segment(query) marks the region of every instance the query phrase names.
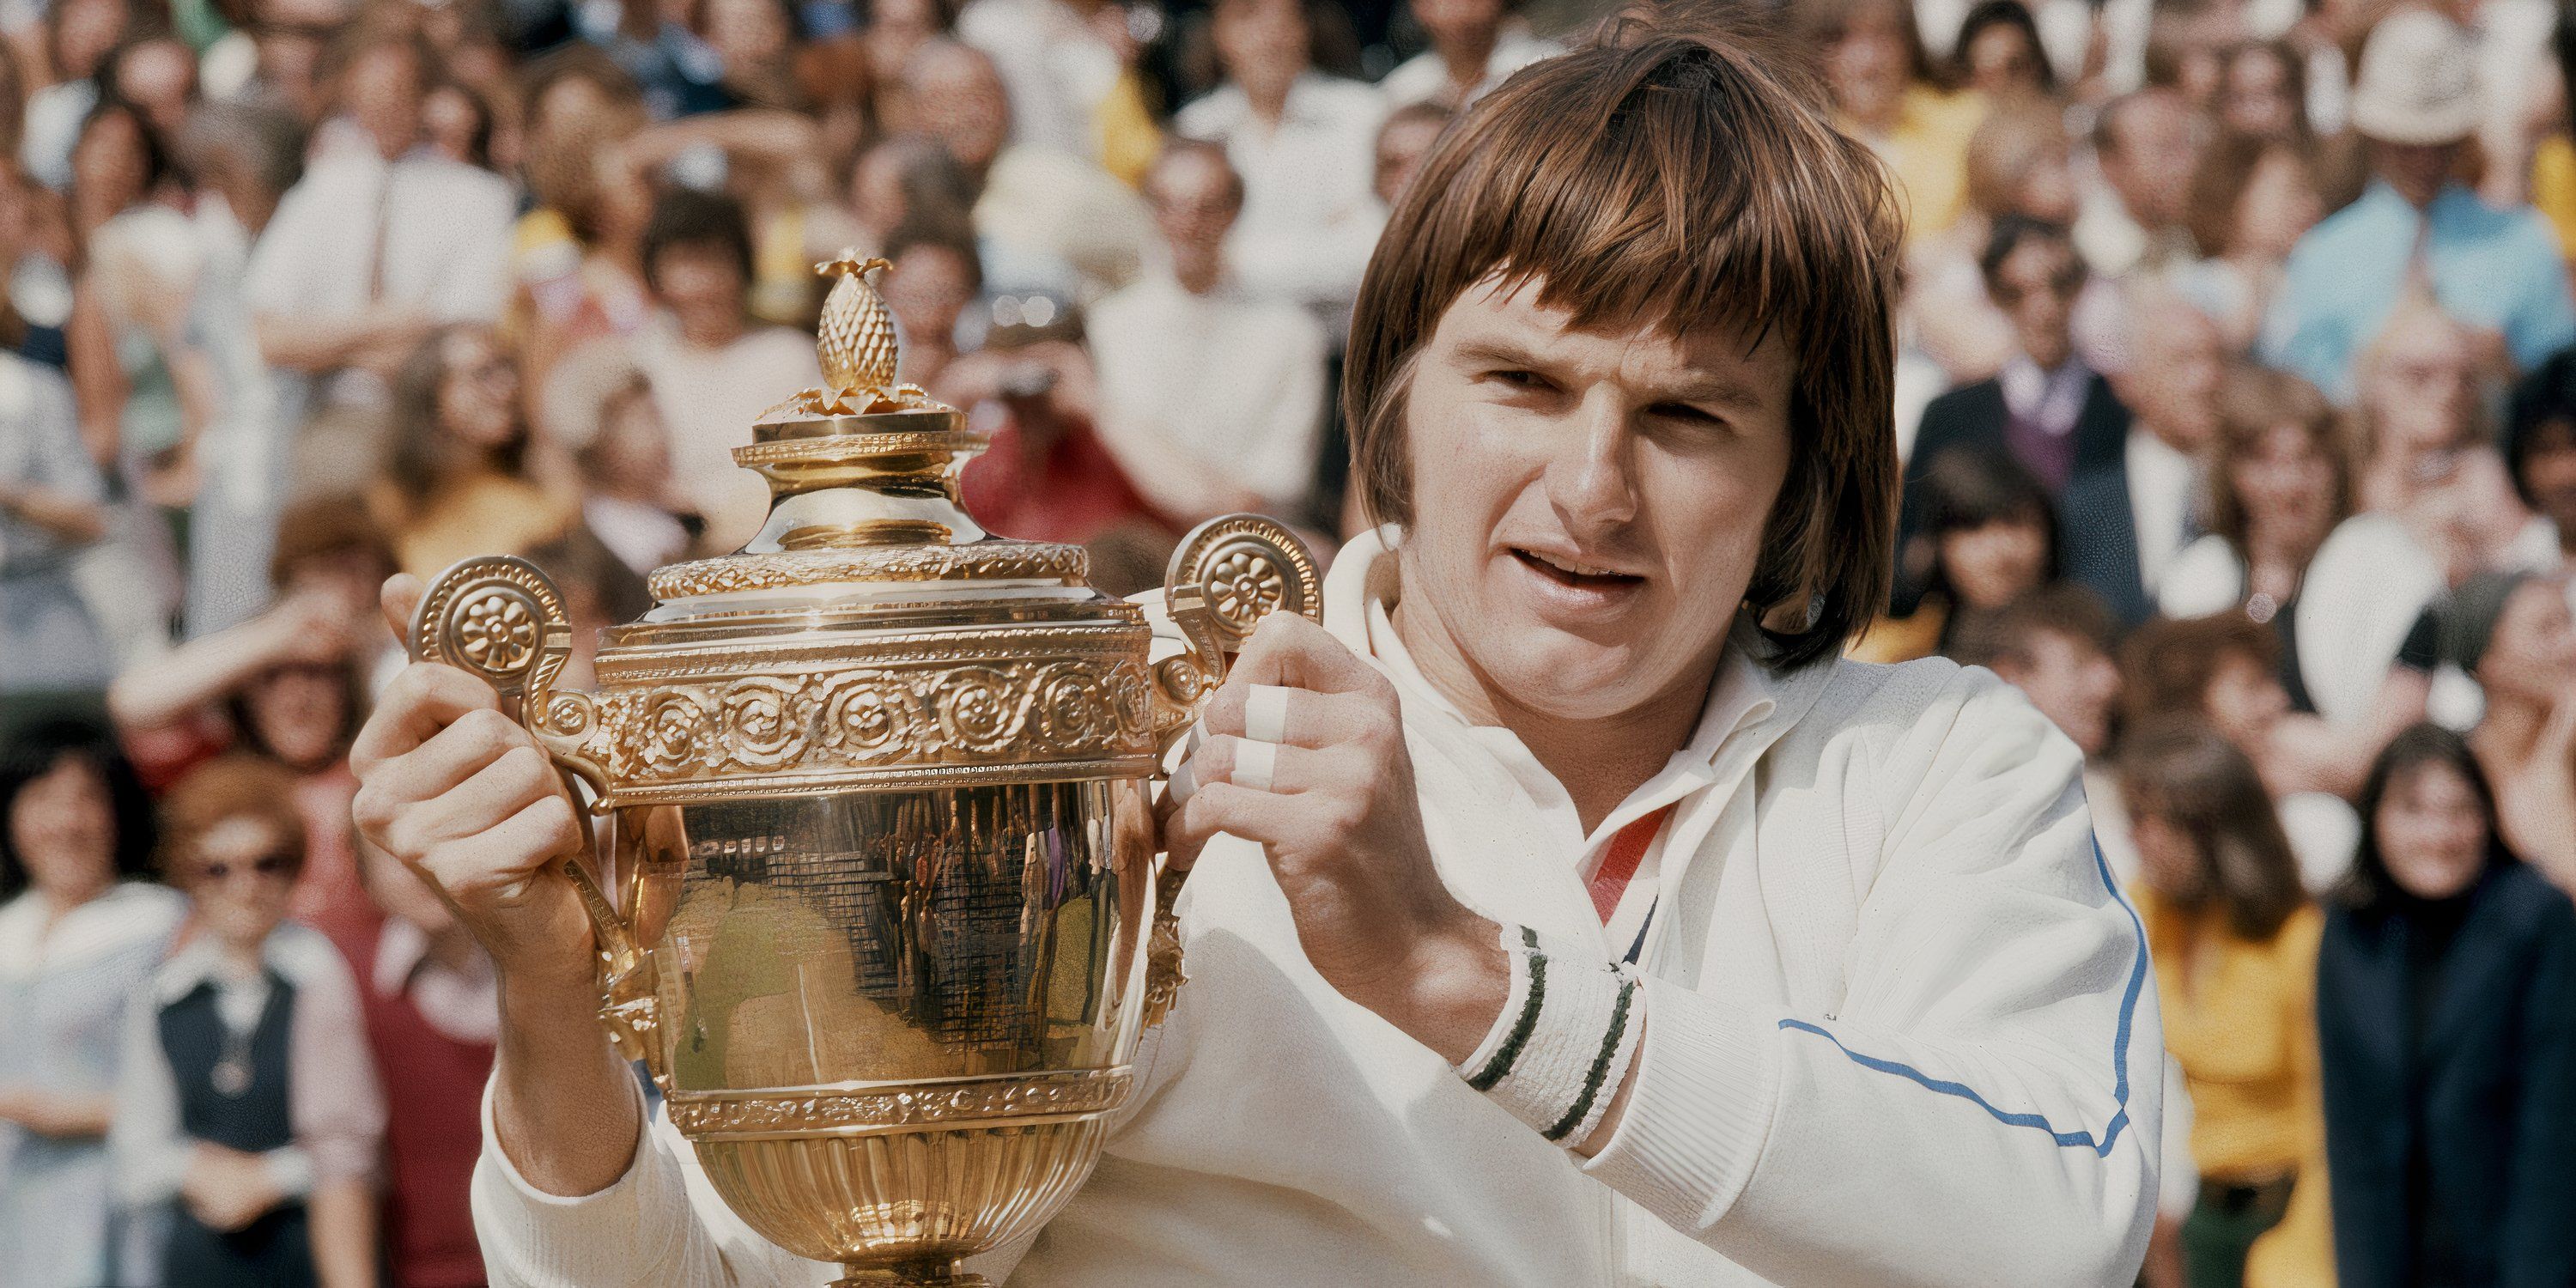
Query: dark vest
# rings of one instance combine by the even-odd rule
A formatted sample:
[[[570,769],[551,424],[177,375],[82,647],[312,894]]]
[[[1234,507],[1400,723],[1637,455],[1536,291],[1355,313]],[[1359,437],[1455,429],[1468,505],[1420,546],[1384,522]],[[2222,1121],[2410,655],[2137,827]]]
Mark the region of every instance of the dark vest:
[[[214,1072],[226,1047],[226,1030],[216,1007],[216,989],[207,983],[162,1008],[158,1018],[161,1041],[175,1078],[182,1130],[192,1139],[252,1153],[284,1147],[294,1141],[289,1084],[289,1044],[295,993],[291,985],[271,971],[269,997],[253,1031],[248,1050],[249,1082],[239,1095],[226,1095],[215,1087]],[[217,1232],[199,1222],[180,1205],[175,1215],[165,1259],[164,1282],[179,1288],[308,1288],[315,1283],[304,1204],[291,1200],[235,1232]]]

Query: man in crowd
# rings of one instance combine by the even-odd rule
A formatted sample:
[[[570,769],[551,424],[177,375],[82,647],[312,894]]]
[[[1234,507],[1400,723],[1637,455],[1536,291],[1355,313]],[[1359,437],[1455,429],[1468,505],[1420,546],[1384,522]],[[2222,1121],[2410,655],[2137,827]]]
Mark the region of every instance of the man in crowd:
[[[2123,279],[2142,271],[2151,276],[2192,257],[2193,247],[2184,219],[2201,126],[2184,97],[2171,88],[2149,88],[2124,95],[2103,108],[2093,135],[2094,155],[2101,183],[2086,192],[2074,232],[2076,245],[2093,271],[2108,279]]]
[[[1295,306],[1242,295],[1226,273],[1223,248],[1244,201],[1244,187],[1216,145],[1177,141],[1148,172],[1147,191],[1171,266],[1102,301],[1089,314],[1090,345],[1100,373],[1102,426],[1106,441],[1159,510],[1185,523],[1240,509],[1297,517],[1310,489],[1323,425],[1325,335],[1312,318]]]
[[[2364,49],[2352,107],[2353,127],[2367,141],[2373,180],[2363,196],[2301,237],[2265,325],[2260,347],[2266,362],[2299,373],[2339,402],[2352,398],[2356,357],[2407,292],[2427,292],[2447,313],[2495,332],[2514,365],[2527,369],[2576,339],[2576,307],[2561,251],[2546,222],[2529,209],[2501,211],[2487,205],[2457,175],[2482,111],[2471,36],[2436,10],[2409,8],[2394,13],[2373,30]]]
[[[1520,68],[1557,51],[1555,45],[1532,35],[1515,13],[1515,0],[1418,0],[1411,7],[1432,47],[1393,69],[1378,86],[1390,111],[1425,102],[1460,111]]]
[[[2131,301],[2132,365],[2115,384],[2134,414],[2115,458],[2077,475],[2060,499],[2060,557],[2065,577],[2094,591],[2127,628],[2143,622],[2155,612],[2155,593],[2165,568],[2203,530],[2201,457],[2215,426],[2214,397],[2223,366],[2219,330],[2205,314],[2166,293],[2151,290]]]

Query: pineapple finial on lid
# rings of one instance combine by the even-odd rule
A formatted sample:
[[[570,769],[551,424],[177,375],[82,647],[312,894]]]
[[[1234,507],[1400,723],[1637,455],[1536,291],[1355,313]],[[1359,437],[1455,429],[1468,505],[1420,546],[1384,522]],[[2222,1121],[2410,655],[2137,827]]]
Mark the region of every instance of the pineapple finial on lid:
[[[826,297],[818,327],[818,357],[827,388],[844,396],[864,391],[892,394],[896,387],[897,344],[893,320],[883,300],[866,275],[892,267],[887,259],[872,257],[861,260],[855,249],[845,249],[837,258],[816,267],[819,274],[839,276]]]

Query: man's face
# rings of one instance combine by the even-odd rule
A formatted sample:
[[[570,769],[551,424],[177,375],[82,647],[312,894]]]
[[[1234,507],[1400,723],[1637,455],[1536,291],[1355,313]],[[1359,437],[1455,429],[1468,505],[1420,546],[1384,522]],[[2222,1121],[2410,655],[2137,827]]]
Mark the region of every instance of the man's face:
[[[341,82],[344,104],[351,115],[376,141],[383,154],[391,158],[409,150],[419,136],[425,91],[417,62],[410,52],[401,47],[386,45],[367,52],[350,65]]]
[[[748,285],[733,254],[723,246],[680,243],[658,249],[653,266],[656,298],[674,314],[685,331],[719,333],[738,324],[744,314]]]
[[[1279,93],[1307,67],[1310,56],[1310,35],[1300,0],[1230,0],[1218,7],[1212,33],[1217,52],[1228,74],[1248,90],[1263,93]]]
[[[1009,99],[997,72],[983,56],[962,48],[932,51],[914,76],[914,119],[971,171],[980,171],[997,156],[1008,136],[1010,121]]]
[[[2562,545],[2576,539],[2576,422],[2557,420],[2545,423],[2534,430],[2522,462],[2523,481],[2532,496],[2536,509],[2550,520],[2561,533]]]
[[[1994,668],[1999,676],[2016,687],[2088,756],[2098,755],[2107,744],[2111,715],[2120,693],[2121,677],[2111,658],[2087,640],[2043,629],[2026,641],[2027,659],[1999,660]]]
[[[2151,228],[2169,227],[2182,219],[2196,154],[2192,114],[2179,95],[2157,90],[2123,107],[2112,129],[2116,148],[2101,157],[2102,171],[2134,219]]]
[[[1165,159],[1151,171],[1146,194],[1159,231],[1170,245],[1176,260],[1200,260],[1217,255],[1239,211],[1231,182],[1214,158],[1193,150]]]
[[[2143,424],[2167,444],[2184,453],[2198,452],[2215,428],[2215,393],[2222,374],[2222,345],[2215,327],[2204,314],[2186,305],[2170,304],[2145,311],[2135,320],[2130,368],[2120,377],[2119,394]]]
[[[2462,144],[2411,145],[2374,140],[2370,142],[2374,171],[2408,201],[2419,206],[2429,204],[2440,191],[2454,171]]]
[[[1475,51],[1487,48],[1497,39],[1504,13],[1502,0],[1415,0],[1414,13],[1435,48]]]
[[[1998,266],[1990,289],[1996,303],[2012,321],[2017,342],[2030,359],[2044,369],[2056,369],[2072,352],[2071,324],[2074,301],[2083,281],[2083,271],[2069,242],[2050,237],[2025,238]]]
[[[1414,522],[1402,545],[1407,638],[1441,644],[1483,684],[1533,713],[1564,720],[1613,718],[1658,700],[1691,701],[1717,655],[1753,572],[1767,523],[1788,471],[1792,358],[1776,337],[1751,350],[1731,327],[1671,336],[1653,322],[1575,330],[1564,312],[1539,306],[1536,282],[1505,292],[1488,279],[1452,302],[1421,351],[1405,409]]]

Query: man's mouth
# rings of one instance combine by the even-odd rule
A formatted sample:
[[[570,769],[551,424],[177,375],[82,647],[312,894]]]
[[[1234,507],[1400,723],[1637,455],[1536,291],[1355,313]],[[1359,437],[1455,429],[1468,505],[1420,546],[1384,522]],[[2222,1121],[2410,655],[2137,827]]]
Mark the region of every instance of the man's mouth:
[[[1599,590],[1612,590],[1643,584],[1643,577],[1589,564],[1563,556],[1544,553],[1521,547],[1511,547],[1511,553],[1526,566],[1545,578],[1569,587]]]

